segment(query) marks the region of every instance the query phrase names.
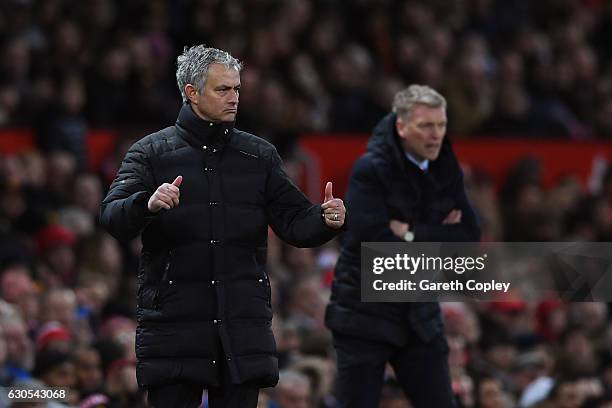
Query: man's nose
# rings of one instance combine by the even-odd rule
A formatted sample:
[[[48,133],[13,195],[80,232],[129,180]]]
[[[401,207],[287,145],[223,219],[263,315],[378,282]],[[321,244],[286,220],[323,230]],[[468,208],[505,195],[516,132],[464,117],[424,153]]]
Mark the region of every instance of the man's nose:
[[[231,89],[228,101],[228,103],[233,104],[237,104],[239,99],[239,95],[237,91]]]

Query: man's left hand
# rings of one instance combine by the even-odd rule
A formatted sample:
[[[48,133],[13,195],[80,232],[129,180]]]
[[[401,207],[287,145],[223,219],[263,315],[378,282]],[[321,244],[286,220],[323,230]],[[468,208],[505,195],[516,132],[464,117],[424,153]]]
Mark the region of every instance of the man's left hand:
[[[346,211],[343,201],[338,198],[333,198],[332,189],[332,182],[327,182],[325,190],[325,197],[322,205],[323,213],[322,215],[327,226],[337,229],[342,227],[345,221]]]

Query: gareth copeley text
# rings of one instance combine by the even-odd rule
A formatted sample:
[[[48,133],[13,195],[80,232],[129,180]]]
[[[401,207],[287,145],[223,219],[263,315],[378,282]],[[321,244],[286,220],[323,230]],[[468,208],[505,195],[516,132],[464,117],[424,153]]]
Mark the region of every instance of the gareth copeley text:
[[[506,282],[499,282],[494,280],[487,282],[478,282],[474,280],[467,280],[465,283],[457,280],[448,282],[432,282],[428,280],[414,281],[405,279],[400,281],[390,282],[385,282],[382,280],[373,280],[373,290],[380,291],[451,291],[456,292],[471,291],[483,292],[498,291],[508,292],[510,288],[511,284]]]

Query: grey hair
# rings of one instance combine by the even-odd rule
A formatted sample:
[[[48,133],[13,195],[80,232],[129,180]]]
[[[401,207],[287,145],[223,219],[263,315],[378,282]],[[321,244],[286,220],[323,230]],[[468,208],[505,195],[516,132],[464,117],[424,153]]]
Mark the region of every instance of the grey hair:
[[[434,108],[442,107],[446,109],[447,103],[443,96],[431,87],[424,85],[410,85],[409,87],[396,93],[392,106],[392,111],[399,117],[405,120],[409,119],[414,105],[423,105]]]
[[[279,376],[279,381],[278,385],[280,389],[284,386],[289,387],[293,387],[297,385],[303,385],[310,386],[310,381],[308,377],[304,374],[300,372],[290,369],[285,369],[280,371]]]
[[[182,54],[177,57],[177,63],[176,80],[184,103],[188,102],[188,98],[185,92],[185,85],[192,84],[200,94],[204,90],[209,68],[211,64],[222,64],[228,69],[235,68],[239,73],[242,69],[242,63],[227,52],[219,49],[207,47],[204,45],[196,45],[198,46],[185,47]]]

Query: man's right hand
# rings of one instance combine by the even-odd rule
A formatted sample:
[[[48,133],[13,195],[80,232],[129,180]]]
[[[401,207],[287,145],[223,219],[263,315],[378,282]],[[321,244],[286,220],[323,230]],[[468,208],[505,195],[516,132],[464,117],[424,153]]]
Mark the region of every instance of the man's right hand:
[[[409,228],[409,224],[393,219],[389,222],[389,227],[396,236],[402,239],[404,239],[406,233],[408,232]]]
[[[182,182],[183,177],[179,175],[172,183],[164,183],[158,187],[154,194],[150,198],[148,202],[148,210],[153,213],[156,213],[163,209],[169,210],[175,207],[179,204],[180,192],[179,188]]]
[[[458,209],[453,209],[442,222],[443,225],[448,225],[457,224],[461,222],[462,215],[462,211]]]

